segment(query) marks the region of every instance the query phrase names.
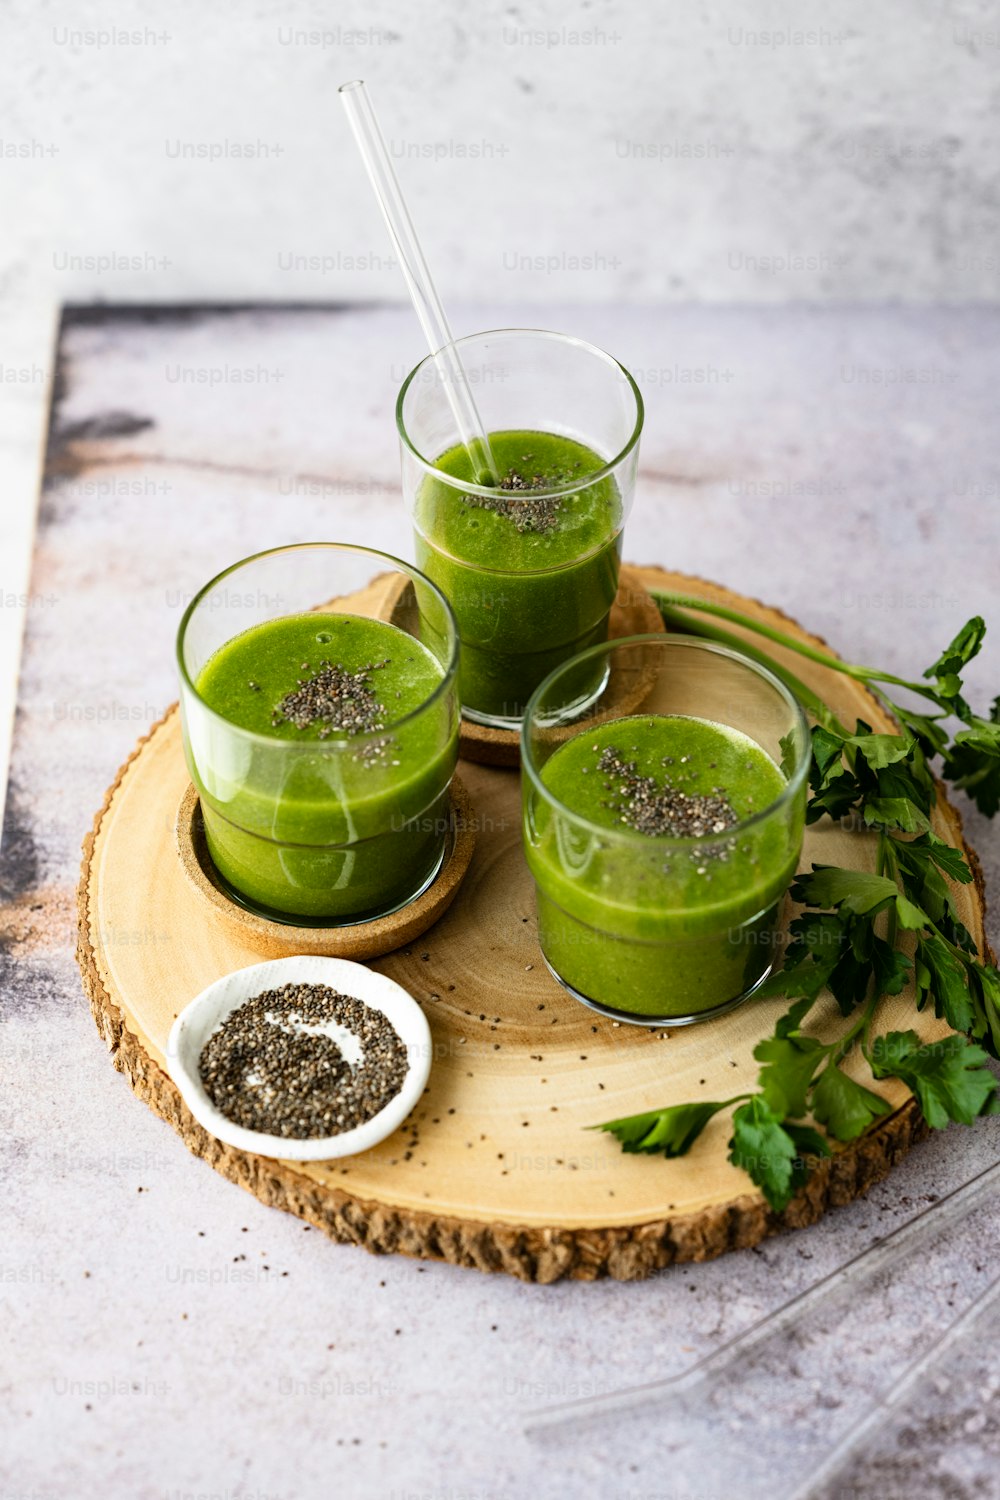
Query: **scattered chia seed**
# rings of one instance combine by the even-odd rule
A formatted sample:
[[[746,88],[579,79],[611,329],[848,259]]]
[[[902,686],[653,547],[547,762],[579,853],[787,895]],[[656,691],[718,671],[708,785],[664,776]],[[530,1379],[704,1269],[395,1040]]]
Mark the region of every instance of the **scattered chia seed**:
[[[738,823],[739,819],[728,799],[717,788],[710,794],[687,793],[672,785],[659,786],[655,777],[640,774],[635,761],[624,761],[616,747],[607,747],[601,755],[596,768],[610,779],[603,784],[613,795],[613,800],[605,804],[616,813],[620,822],[644,835],[683,838],[724,833]]]
[[[406,1048],[389,1020],[380,1012],[324,984],[290,984],[260,993],[234,1010],[206,1041],[199,1059],[200,1076],[210,1100],[228,1119],[241,1126],[291,1139],[309,1139],[338,1135],[370,1120],[399,1093],[409,1067]],[[349,1063],[337,1041],[324,1030],[331,1022],[355,1035],[361,1051],[360,1061]]]
[[[392,737],[386,736],[370,742],[359,750],[353,758],[365,765],[372,765],[384,762],[388,750],[394,743]],[[399,760],[393,760],[392,765],[399,765]]]

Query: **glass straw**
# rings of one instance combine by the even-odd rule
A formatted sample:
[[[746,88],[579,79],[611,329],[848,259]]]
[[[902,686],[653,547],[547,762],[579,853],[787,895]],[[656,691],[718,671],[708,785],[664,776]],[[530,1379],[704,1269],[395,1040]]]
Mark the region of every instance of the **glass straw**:
[[[789,1500],[812,1500],[820,1495],[854,1458],[862,1454],[874,1437],[883,1431],[887,1422],[932,1375],[941,1371],[954,1355],[972,1342],[983,1343],[983,1321],[1000,1298],[1000,1278],[996,1278],[934,1341],[924,1353],[911,1363],[883,1397],[875,1397],[874,1404],[864,1418],[847,1430],[821,1463],[793,1493]]]
[[[497,472],[487,434],[454,343],[453,335],[419,242],[364,82],[356,80],[341,84],[339,91],[357,145],[403,270],[414,308],[442,379],[461,439],[469,454],[476,483],[495,484]]]
[[[664,1402],[680,1408],[693,1397],[703,1398],[705,1386],[723,1377],[743,1356],[800,1322],[817,1307],[832,1305],[838,1296],[890,1266],[896,1265],[928,1238],[965,1218],[986,1195],[1000,1189],[1000,1162],[995,1163],[894,1230],[693,1365],[671,1377],[605,1395],[557,1404],[528,1414],[524,1424],[527,1435],[539,1435],[570,1423],[627,1412],[646,1406],[653,1412],[664,1410]]]

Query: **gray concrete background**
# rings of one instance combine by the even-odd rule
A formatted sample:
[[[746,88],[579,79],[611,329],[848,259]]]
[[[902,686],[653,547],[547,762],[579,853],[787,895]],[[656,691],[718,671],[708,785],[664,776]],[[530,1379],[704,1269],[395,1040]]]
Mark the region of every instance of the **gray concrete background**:
[[[171,643],[186,599],[213,571],[256,548],[325,536],[405,548],[392,411],[400,371],[420,349],[408,311],[373,310],[89,317],[66,330],[50,475],[43,497],[0,879],[3,900],[0,1155],[0,1498],[87,1497],[404,1500],[560,1500],[569,1495],[605,1500],[781,1500],[916,1353],[995,1276],[1000,1207],[988,1206],[905,1268],[738,1373],[713,1399],[679,1414],[648,1400],[637,1412],[539,1441],[524,1437],[524,1414],[575,1396],[605,1393],[681,1369],[997,1158],[1000,1119],[948,1131],[916,1149],[870,1196],[807,1230],[707,1265],[676,1268],[645,1283],[538,1286],[339,1247],[240,1192],[192,1157],[114,1073],[88,1013],[71,953],[79,841],[120,761],[175,695]],[[1000,313],[954,310],[507,307],[483,302],[456,309],[465,328],[530,317],[602,342],[639,372],[649,407],[628,555],[716,578],[784,608],[850,658],[919,672],[974,609],[992,618],[1000,589],[995,394],[1000,377]],[[996,1318],[984,1320],[977,1348],[923,1389],[839,1490],[839,1500],[979,1500],[999,1494]],[[1000,876],[997,831],[965,808],[991,890]],[[969,676],[972,699],[983,708],[998,686],[994,638]],[[258,371],[255,381],[204,383],[227,366]],[[669,1200],[669,1163],[649,1162]]]
[[[208,6],[196,0],[85,0],[75,6],[8,0],[1,74],[6,294],[60,300],[397,298],[402,289],[335,93],[342,80],[366,76],[443,292],[453,299],[616,301],[993,300],[1000,286],[997,80],[1000,10],[988,0],[864,0],[666,5],[627,0],[590,4],[351,0],[325,7],[302,0],[240,0]]]

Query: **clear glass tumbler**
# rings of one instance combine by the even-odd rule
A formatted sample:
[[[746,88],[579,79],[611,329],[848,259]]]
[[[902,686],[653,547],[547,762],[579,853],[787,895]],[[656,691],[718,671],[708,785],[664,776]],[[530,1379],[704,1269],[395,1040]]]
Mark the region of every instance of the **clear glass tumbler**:
[[[677,1026],[719,1015],[746,1000],[770,972],[784,940],[781,906],[801,853],[810,749],[809,728],[798,702],[770,671],[730,649],[683,636],[647,635],[598,646],[556,670],[538,687],[528,707],[522,730],[524,842],[536,887],[540,943],[547,965],[567,990],[596,1010],[636,1024]],[[603,667],[607,683],[599,698],[581,713],[581,683],[597,664]]]
[[[200,799],[208,848],[223,885],[238,903],[278,920],[305,925],[341,925],[373,919],[404,906],[427,888],[440,868],[450,833],[448,789],[456,763],[458,724],[458,637],[452,610],[438,589],[416,569],[381,552],[341,544],[312,543],[266,551],[234,565],[207,584],[185,611],[177,641],[185,754]]]
[[[530,693],[552,669],[584,648],[607,639],[609,613],[617,591],[623,529],[633,502],[644,407],[637,385],[621,364],[589,343],[557,333],[510,328],[474,335],[455,342],[492,446],[498,473],[490,477],[475,471],[456,424],[445,376],[432,356],[422,361],[403,382],[397,405],[404,495],[413,520],[418,564],[449,599],[457,617],[462,646],[460,683],[463,714],[495,728],[518,728]]]

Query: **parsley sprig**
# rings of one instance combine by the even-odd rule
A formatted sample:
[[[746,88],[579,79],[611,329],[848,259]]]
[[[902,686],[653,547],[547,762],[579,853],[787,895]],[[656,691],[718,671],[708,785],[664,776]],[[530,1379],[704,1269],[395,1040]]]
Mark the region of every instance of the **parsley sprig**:
[[[936,836],[930,823],[937,789],[932,764],[991,818],[1000,808],[1000,696],[986,719],[975,714],[963,695],[962,671],[981,649],[986,625],[974,616],[916,683],[870,667],[847,664],[769,625],[700,598],[656,595],[666,625],[728,644],[764,663],[795,693],[814,720],[807,822],[829,817],[877,836],[874,872],[815,865],[793,883],[791,894],[803,911],[793,920],[783,968],[769,978],[757,993],[794,1002],[753,1053],[760,1065],[756,1090],[725,1100],[682,1104],[596,1125],[616,1137],[625,1151],[677,1157],[686,1153],[715,1115],[734,1106],[728,1158],[752,1177],[776,1212],[784,1209],[832,1144],[855,1141],[891,1108],[885,1099],[855,1078],[843,1065],[860,1057],[874,1080],[899,1078],[915,1093],[928,1125],[937,1128],[1000,1111],[997,1080],[986,1064],[1000,1055],[1000,972],[980,959],[972,936],[959,917],[950,885],[974,879],[963,852]],[[896,734],[875,732],[866,722],[845,727],[817,694],[767,652],[718,626],[706,614],[740,626],[862,683],[899,726]],[[928,1045],[912,1030],[877,1034],[875,1025],[882,999],[901,993],[912,977],[917,1011],[929,1006],[954,1029],[951,1035]],[[824,1043],[803,1028],[821,993],[829,990],[847,1024],[836,1040]],[[920,710],[899,703],[892,691],[901,688],[923,700]]]

